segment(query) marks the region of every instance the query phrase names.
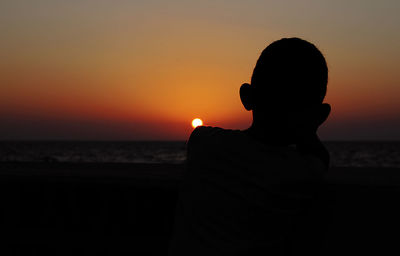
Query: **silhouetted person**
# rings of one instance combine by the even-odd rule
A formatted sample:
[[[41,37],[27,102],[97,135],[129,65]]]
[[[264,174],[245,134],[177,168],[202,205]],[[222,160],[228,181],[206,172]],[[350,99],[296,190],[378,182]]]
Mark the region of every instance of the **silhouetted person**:
[[[328,69],[323,55],[313,44],[298,38],[284,38],[269,45],[261,54],[254,69],[250,84],[243,84],[240,89],[240,98],[246,110],[252,111],[253,123],[246,131],[230,130],[212,127],[198,127],[192,133],[187,144],[187,170],[182,185],[178,202],[174,233],[170,249],[170,255],[286,255],[297,254],[296,241],[307,234],[306,218],[302,218],[309,207],[317,191],[316,189],[329,165],[329,155],[317,136],[317,129],[326,119],[330,112],[330,105],[323,103],[327,86]]]

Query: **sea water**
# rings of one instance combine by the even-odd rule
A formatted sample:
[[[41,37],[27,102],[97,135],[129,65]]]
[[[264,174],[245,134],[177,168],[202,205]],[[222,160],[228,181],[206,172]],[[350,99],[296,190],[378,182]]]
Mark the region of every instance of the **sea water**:
[[[94,162],[149,163],[173,163],[177,164],[185,162],[186,156],[186,143],[183,141],[2,141],[0,144],[0,162]],[[400,167],[400,142],[381,142],[377,141],[371,142],[329,141],[324,143],[331,154],[331,166],[364,167]]]

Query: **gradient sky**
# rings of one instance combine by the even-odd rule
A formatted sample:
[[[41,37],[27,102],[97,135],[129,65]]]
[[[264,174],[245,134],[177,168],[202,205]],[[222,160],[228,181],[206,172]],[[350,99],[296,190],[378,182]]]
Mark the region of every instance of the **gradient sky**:
[[[257,57],[268,44],[283,37],[300,37],[316,44],[325,55],[329,68],[328,94],[326,99],[333,107],[333,113],[320,131],[321,138],[328,140],[400,140],[400,1],[351,1],[320,1],[203,0],[199,1],[159,0],[130,1],[74,0],[30,1],[2,0],[0,6],[0,139],[102,139],[179,140],[186,139],[192,129],[191,120],[196,117],[202,118],[205,124],[227,128],[242,129],[250,125],[251,114],[242,108],[238,93],[241,83],[249,82]]]

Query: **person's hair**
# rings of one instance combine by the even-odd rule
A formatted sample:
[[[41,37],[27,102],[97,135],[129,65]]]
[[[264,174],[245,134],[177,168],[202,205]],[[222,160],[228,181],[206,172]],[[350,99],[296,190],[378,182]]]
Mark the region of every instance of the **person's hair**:
[[[286,101],[290,101],[295,104],[309,104],[322,103],[326,93],[328,78],[328,68],[324,56],[315,45],[299,38],[284,38],[272,43],[264,49],[259,58],[254,69],[251,81],[252,86],[261,90],[264,97],[266,92],[270,97],[266,100],[271,102]]]

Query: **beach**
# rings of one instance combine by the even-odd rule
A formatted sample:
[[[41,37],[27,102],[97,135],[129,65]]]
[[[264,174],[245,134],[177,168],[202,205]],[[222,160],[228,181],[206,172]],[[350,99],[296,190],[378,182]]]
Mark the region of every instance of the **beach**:
[[[2,235],[0,254],[5,255],[125,255],[129,254],[144,255],[166,255],[172,227],[179,185],[185,169],[184,164],[87,163],[4,163],[0,163]],[[395,254],[400,252],[397,246],[400,211],[397,206],[400,190],[400,168],[330,168],[326,176],[321,197],[322,207],[318,214],[320,223],[317,236],[322,239],[311,244],[320,251],[320,255],[360,254]]]

